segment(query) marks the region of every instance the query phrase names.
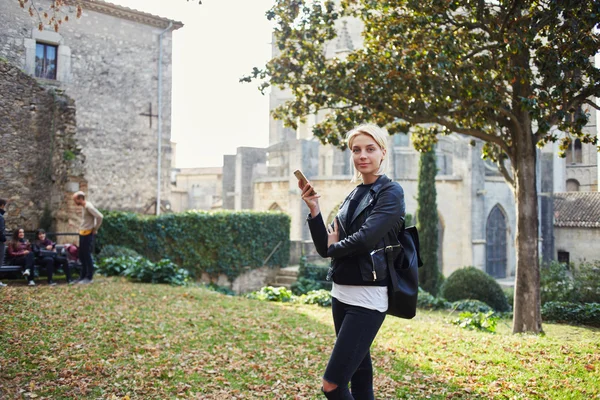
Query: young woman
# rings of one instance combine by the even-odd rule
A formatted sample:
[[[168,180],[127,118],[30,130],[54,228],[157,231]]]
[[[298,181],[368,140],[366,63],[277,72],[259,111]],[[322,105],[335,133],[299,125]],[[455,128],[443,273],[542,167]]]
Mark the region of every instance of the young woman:
[[[373,370],[369,349],[384,319],[388,304],[387,288],[388,280],[384,239],[387,234],[389,243],[398,244],[397,235],[404,223],[405,207],[403,190],[399,184],[393,182],[384,174],[388,135],[385,130],[375,125],[362,125],[348,133],[348,145],[351,151],[354,170],[353,181],[363,181],[344,200],[331,226],[325,226],[319,207],[319,195],[314,193],[310,182],[303,186],[299,183],[303,198],[309,209],[308,223],[317,252],[324,258],[331,258],[330,275],[333,279],[332,296],[332,312],[337,339],[323,377],[322,390],[328,399],[374,399],[373,382]]]
[[[48,284],[53,286],[57,284],[52,279],[55,270],[60,267],[65,273],[68,283],[71,283],[71,273],[68,262],[66,257],[59,256],[58,254],[51,254],[47,252],[56,252],[55,248],[56,244],[46,237],[46,233],[44,229],[38,229],[36,232],[36,239],[33,243],[33,250],[36,255],[38,264],[43,265],[46,269],[48,277]]]
[[[25,239],[24,229],[20,228],[14,229],[14,231],[8,246],[8,254],[11,264],[22,266],[23,274],[27,279],[30,286],[35,286],[34,277],[34,255],[32,251],[31,245],[27,239]]]

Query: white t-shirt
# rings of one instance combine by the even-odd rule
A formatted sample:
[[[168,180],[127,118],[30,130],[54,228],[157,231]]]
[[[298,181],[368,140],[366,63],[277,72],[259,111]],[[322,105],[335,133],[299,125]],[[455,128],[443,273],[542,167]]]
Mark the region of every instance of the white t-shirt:
[[[331,294],[339,301],[346,304],[384,312],[388,310],[388,297],[387,286],[365,286],[341,285],[333,283]]]

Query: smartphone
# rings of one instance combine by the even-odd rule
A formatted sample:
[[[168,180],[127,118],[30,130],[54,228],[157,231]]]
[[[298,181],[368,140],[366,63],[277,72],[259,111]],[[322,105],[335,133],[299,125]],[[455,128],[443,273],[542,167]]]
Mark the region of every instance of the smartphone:
[[[302,172],[300,169],[294,171],[294,174],[303,187],[308,183],[308,179],[306,177]],[[316,193],[313,188],[313,190],[311,194],[312,195],[314,196]]]

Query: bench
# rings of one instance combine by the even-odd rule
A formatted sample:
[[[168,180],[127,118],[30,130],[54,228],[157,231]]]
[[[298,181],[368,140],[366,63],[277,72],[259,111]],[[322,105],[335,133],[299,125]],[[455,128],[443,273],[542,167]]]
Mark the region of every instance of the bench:
[[[0,276],[3,277],[7,276],[10,277],[22,277],[21,270],[22,272],[22,267],[18,265],[11,265],[10,262],[11,261],[8,255],[8,251],[6,248],[4,261],[0,267]],[[56,244],[56,249],[57,253],[63,256],[67,257],[69,265],[74,277],[81,269],[81,263],[77,260],[73,261],[66,256],[65,245]],[[35,261],[36,266],[35,270],[38,271],[38,275],[44,275],[41,273],[46,272],[44,267],[39,264],[40,259],[36,256]],[[54,235],[77,235],[75,234],[51,234]],[[10,237],[11,235],[7,233],[7,237]],[[8,240],[6,244],[8,246]]]

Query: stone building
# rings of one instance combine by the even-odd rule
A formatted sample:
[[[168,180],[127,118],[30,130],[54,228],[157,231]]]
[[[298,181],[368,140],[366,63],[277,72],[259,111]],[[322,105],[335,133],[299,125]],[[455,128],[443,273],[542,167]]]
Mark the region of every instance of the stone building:
[[[75,8],[66,6],[70,21],[62,24],[58,32],[37,29],[37,23],[17,1],[1,1],[0,7],[0,57],[32,77],[42,86],[73,99],[76,109],[76,133],[74,137],[84,162],[83,169],[89,195],[93,202],[100,208],[139,211],[147,210],[156,200],[158,191],[158,129],[157,118],[159,92],[162,98],[160,193],[162,199],[168,199],[170,187],[169,175],[171,164],[170,144],[171,128],[171,65],[172,31],[182,27],[182,23],[98,0],[82,0],[83,17],[75,19]],[[35,199],[13,197],[14,190],[8,186],[1,194],[22,208]],[[159,80],[159,45],[162,45],[161,76]],[[35,4],[48,6],[49,0],[40,0]],[[85,189],[74,183],[69,190]],[[19,128],[15,134],[22,134]]]
[[[173,186],[171,190],[170,204],[173,212],[178,212],[189,210],[210,210],[222,208],[222,180],[223,168],[219,167],[210,167],[208,168],[181,168],[175,169]]]
[[[481,159],[482,142],[476,141],[472,147],[472,138],[457,134],[440,138],[436,151],[439,172],[435,180],[438,198],[439,234],[439,267],[446,276],[461,267],[473,265],[497,278],[509,278],[515,274],[516,258],[514,242],[516,222],[515,198],[511,190],[494,165]],[[350,182],[350,153],[341,151],[331,146],[323,146],[312,136],[311,126],[319,121],[322,115],[313,115],[295,131],[284,127],[280,121],[271,120],[265,174],[254,179],[254,210],[282,210],[292,216],[291,239],[300,242],[310,242],[310,235],[305,221],[308,211],[300,197],[296,179],[293,175],[294,169],[302,169],[321,196],[320,203],[324,217],[331,220],[346,195],[356,185]],[[540,217],[541,225],[540,250],[549,259],[557,259],[557,249],[570,247],[563,242],[567,235],[562,228],[554,234],[552,193],[570,190],[590,191],[597,190],[598,180],[596,149],[594,145],[583,145],[576,140],[564,160],[556,156],[559,147],[551,144],[539,152]],[[417,184],[419,153],[412,147],[410,137],[401,134],[389,137],[388,175],[404,187],[407,213],[414,214],[417,208]],[[327,56],[344,57],[345,53],[362,45],[360,20],[338,21],[338,37],[326,47]],[[289,91],[272,88],[270,95],[270,108],[274,108],[292,97]],[[593,248],[593,237],[579,232],[588,247]],[[595,134],[596,126],[595,114],[586,128]],[[273,54],[277,55],[277,49],[273,46]]]

